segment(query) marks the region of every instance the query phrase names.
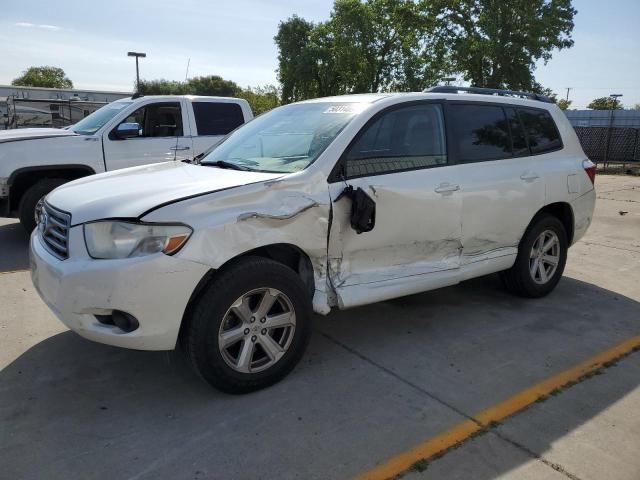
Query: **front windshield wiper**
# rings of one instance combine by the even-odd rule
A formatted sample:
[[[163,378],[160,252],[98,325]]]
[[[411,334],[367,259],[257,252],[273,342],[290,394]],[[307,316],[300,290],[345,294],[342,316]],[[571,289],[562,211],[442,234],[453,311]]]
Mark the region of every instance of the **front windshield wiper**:
[[[247,167],[234,163],[221,160],[211,162],[201,163],[201,165],[208,166],[212,166],[221,168],[238,170],[243,171],[251,171],[251,169]]]

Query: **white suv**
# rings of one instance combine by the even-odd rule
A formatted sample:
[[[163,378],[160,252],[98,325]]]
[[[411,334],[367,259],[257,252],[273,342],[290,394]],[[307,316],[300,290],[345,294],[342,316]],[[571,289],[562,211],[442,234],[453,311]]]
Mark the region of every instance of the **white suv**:
[[[173,162],[132,168],[80,179],[60,187],[47,196],[40,223],[31,238],[32,280],[43,299],[67,326],[88,339],[120,347],[149,350],[173,350],[180,339],[198,372],[210,383],[227,392],[242,393],[268,386],[285,376],[298,362],[310,336],[311,311],[325,315],[334,307],[344,309],[450,285],[499,271],[511,292],[535,298],[550,293],[562,276],[569,246],[583,236],[591,221],[595,200],[593,164],[587,159],[572,128],[560,109],[540,96],[526,98],[433,90],[424,93],[356,95],[318,99],[280,107],[237,129],[195,165]]]

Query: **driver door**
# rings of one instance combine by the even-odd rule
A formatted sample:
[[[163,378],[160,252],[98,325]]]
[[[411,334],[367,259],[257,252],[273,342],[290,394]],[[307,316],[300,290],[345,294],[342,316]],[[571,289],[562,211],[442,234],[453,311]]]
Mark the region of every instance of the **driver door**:
[[[115,133],[117,126],[104,136],[103,140],[105,159],[107,170],[112,170],[185,158],[190,154],[191,146],[191,138],[185,134],[183,126],[189,124],[180,101],[172,102],[151,103],[140,107],[129,115],[119,123],[138,123],[140,135],[124,139],[119,139]]]
[[[430,102],[412,102],[383,111],[368,122],[344,153],[329,189],[333,208],[329,245],[329,276],[341,308],[361,305],[457,283],[459,279],[461,244],[461,197],[453,168],[448,162],[442,104]],[[352,200],[341,194],[347,185],[362,189],[375,203],[375,222],[372,231],[357,233],[351,226]]]

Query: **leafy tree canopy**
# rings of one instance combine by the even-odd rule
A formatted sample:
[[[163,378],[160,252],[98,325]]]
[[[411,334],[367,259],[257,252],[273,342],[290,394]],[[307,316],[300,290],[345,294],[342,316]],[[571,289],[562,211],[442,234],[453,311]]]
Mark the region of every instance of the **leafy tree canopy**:
[[[533,74],[536,62],[540,60],[547,62],[551,57],[553,51],[571,47],[574,43],[570,36],[574,26],[573,18],[577,11],[571,6],[571,0],[512,0],[508,1],[488,0],[434,0],[424,2],[440,20],[438,25],[440,38],[447,39],[444,44],[449,46],[448,58],[454,71],[461,72],[466,80],[477,86],[492,88],[508,88],[520,90],[538,91],[542,88],[536,82]]]
[[[140,80],[139,94],[148,95],[197,95],[210,96],[237,97],[246,99],[250,105],[255,115],[262,113],[276,107],[280,104],[279,90],[274,86],[270,85],[262,87],[247,87],[245,90],[232,81],[226,80],[219,76],[214,76],[195,77],[184,82],[163,79],[153,80]]]
[[[597,98],[591,101],[587,108],[597,110],[603,110],[622,109],[623,107],[619,100],[611,97],[600,97],[602,98]]]
[[[73,83],[66,75],[63,69],[57,67],[47,66],[43,66],[39,67],[31,67],[22,73],[23,74],[12,81],[12,85],[17,86],[26,86],[50,88],[68,89],[73,88]]]
[[[572,102],[571,100],[561,99],[557,101],[557,104],[561,110],[567,110],[571,106]]]
[[[554,50],[572,47],[573,18],[576,13],[569,0],[511,0],[507,2],[495,0],[335,0],[329,20],[315,24],[295,15],[280,23],[275,40],[279,53],[278,77],[282,87],[282,98],[284,103],[314,97],[338,94],[398,90],[421,90],[446,76],[458,74],[473,85],[494,88],[507,88],[545,93],[545,89],[537,83],[533,74],[537,61],[549,61]]]

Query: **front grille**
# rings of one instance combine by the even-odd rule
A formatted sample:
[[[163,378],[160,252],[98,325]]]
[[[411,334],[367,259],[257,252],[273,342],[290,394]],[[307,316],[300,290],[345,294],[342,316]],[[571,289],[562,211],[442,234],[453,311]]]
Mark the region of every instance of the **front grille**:
[[[43,243],[48,250],[59,259],[63,260],[68,258],[68,247],[69,231],[71,224],[71,215],[54,208],[48,204],[44,203],[40,212],[38,227]]]

